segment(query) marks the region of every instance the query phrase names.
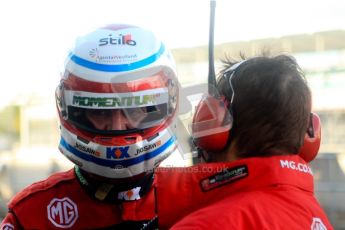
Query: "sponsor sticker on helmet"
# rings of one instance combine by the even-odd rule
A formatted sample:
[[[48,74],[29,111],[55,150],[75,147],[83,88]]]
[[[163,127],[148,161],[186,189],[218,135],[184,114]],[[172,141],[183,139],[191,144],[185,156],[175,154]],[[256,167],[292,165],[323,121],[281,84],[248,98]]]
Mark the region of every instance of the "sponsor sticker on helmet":
[[[114,45],[126,45],[135,46],[137,42],[136,41],[132,39],[132,35],[130,34],[122,35],[124,34],[109,34],[108,36],[99,40],[99,46]]]
[[[100,54],[100,52],[98,48],[91,48],[89,52],[89,56],[97,62],[104,63],[119,63],[132,61],[132,62],[137,60],[138,58],[137,54],[132,54],[114,55],[104,55]],[[134,44],[133,42],[132,44]]]
[[[77,206],[70,198],[66,197],[65,197],[61,199],[57,198],[52,199],[49,205],[47,206],[48,218],[53,225],[59,228],[69,228],[73,226],[76,221],[78,217],[78,211]]]
[[[119,159],[130,158],[129,153],[128,155],[129,146],[126,146],[122,147],[107,147],[106,150],[106,155],[107,159]]]
[[[138,154],[144,153],[160,146],[161,144],[161,140],[158,141],[152,144],[147,145],[137,149],[135,155],[140,155]]]
[[[79,150],[83,152],[88,153],[95,156],[99,157],[101,154],[101,153],[89,147],[84,145],[77,142],[76,142],[74,147]]]
[[[133,108],[149,106],[157,105],[167,103],[169,95],[167,88],[158,88],[160,89],[147,90],[139,92],[125,93],[116,93],[114,96],[114,93],[105,93],[101,94],[97,93],[90,93],[78,91],[65,90],[65,94],[66,104],[71,105],[82,108],[103,108],[108,109],[112,108],[116,109],[121,108]]]

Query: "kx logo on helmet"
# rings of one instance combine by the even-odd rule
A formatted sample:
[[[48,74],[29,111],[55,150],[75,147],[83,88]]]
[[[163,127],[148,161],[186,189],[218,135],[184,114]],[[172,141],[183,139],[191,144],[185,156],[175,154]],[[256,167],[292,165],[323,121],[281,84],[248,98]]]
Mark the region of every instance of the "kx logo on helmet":
[[[107,147],[106,152],[106,157],[109,159],[116,158],[114,159],[118,159],[129,158],[130,157],[128,153],[129,147],[130,146],[125,146],[127,147]]]
[[[120,34],[119,33],[119,37],[115,38],[112,37],[112,34],[109,34],[109,37],[100,39],[99,42],[99,46],[112,45],[126,45],[135,46],[137,42],[131,39],[131,34],[124,35]]]

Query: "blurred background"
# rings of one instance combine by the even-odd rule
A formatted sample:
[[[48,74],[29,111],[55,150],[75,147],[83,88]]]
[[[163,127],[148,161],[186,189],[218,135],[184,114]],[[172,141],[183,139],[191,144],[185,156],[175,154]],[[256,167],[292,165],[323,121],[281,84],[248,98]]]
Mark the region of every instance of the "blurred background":
[[[111,23],[123,23],[139,25],[155,31],[172,51],[175,57],[180,80],[184,93],[188,94],[191,86],[207,82],[208,61],[209,0],[145,0],[120,1],[62,0],[58,1],[28,0],[0,1],[0,52],[1,73],[0,96],[0,221],[6,210],[6,204],[16,192],[35,181],[45,178],[51,173],[73,167],[57,150],[59,140],[58,123],[54,97],[54,91],[63,70],[64,59],[76,38],[100,26]],[[316,194],[336,229],[345,229],[345,62],[345,2],[341,0],[313,1],[289,0],[263,0],[259,1],[247,0],[238,1],[218,0],[216,9],[215,46],[216,70],[219,66],[219,60],[227,55],[236,58],[241,52],[248,56],[254,56],[264,50],[269,50],[274,54],[284,53],[294,55],[306,74],[313,94],[313,110],[320,115],[322,122],[322,142],[320,152],[311,165],[315,176]],[[176,153],[165,161],[163,165],[192,165],[191,159]],[[185,129],[192,112],[180,114],[180,119],[184,125],[180,129]],[[194,104],[195,100],[191,94],[190,103]]]

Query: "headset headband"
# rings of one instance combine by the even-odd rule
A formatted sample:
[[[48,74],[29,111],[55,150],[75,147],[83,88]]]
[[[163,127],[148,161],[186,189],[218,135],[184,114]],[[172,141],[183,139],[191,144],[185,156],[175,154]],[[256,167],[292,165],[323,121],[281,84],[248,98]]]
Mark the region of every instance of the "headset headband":
[[[231,98],[230,101],[230,105],[232,105],[234,98],[235,93],[234,88],[232,82],[232,80],[236,72],[236,71],[239,67],[240,66],[245,62],[248,60],[243,60],[241,61],[237,63],[236,63],[224,71],[223,77],[224,76],[228,76],[226,75],[231,74],[229,78],[229,85],[232,92]]]

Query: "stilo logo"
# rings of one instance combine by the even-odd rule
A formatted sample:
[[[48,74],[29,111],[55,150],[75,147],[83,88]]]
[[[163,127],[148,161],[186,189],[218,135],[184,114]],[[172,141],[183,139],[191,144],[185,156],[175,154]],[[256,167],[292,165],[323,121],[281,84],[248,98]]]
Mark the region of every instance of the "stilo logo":
[[[99,46],[112,45],[127,45],[134,46],[136,45],[136,41],[132,40],[132,36],[131,34],[127,34],[125,35],[119,34],[119,36],[115,38],[112,37],[112,34],[109,34],[108,37],[100,39],[99,42]]]
[[[74,224],[78,217],[78,210],[76,205],[73,201],[66,197],[61,199],[55,198],[51,201],[47,208],[48,215],[48,219],[54,224],[54,226],[61,228],[68,228],[72,226]]]

